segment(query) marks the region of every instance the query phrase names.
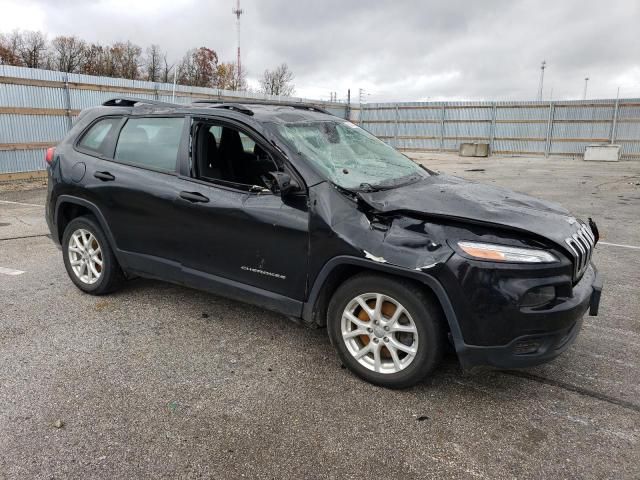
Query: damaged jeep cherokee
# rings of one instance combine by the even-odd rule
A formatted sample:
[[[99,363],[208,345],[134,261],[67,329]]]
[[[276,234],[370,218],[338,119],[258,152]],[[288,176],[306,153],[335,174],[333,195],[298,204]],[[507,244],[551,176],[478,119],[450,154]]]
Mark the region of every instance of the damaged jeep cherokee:
[[[429,171],[353,124],[311,105],[197,102],[187,106],[137,99],[119,98],[82,112],[67,137],[47,154],[49,182],[46,215],[52,237],[62,248],[64,265],[72,281],[84,292],[99,295],[114,291],[125,279],[137,276],[159,279],[212,292],[279,312],[310,326],[325,327],[342,362],[359,377],[385,387],[400,388],[415,384],[433,371],[449,344],[453,347],[464,370],[476,367],[515,368],[541,364],[564,352],[577,336],[585,313],[597,315],[602,282],[590,259],[599,236],[594,221],[580,221],[558,205],[513,192]]]

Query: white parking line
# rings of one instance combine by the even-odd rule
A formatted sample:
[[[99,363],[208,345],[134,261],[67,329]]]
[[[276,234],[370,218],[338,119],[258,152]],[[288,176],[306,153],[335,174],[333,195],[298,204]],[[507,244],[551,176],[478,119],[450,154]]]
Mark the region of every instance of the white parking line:
[[[9,268],[1,267],[0,268],[0,274],[11,275],[13,276],[18,275],[25,273],[24,271]]]
[[[0,200],[0,203],[11,204],[19,205],[23,206],[38,207],[44,207],[44,205],[33,204],[27,203],[10,201],[4,200]]]
[[[640,250],[640,246],[636,246],[623,244],[610,243],[608,242],[600,241],[599,240],[598,245],[604,245],[618,247],[624,248],[635,249]]]

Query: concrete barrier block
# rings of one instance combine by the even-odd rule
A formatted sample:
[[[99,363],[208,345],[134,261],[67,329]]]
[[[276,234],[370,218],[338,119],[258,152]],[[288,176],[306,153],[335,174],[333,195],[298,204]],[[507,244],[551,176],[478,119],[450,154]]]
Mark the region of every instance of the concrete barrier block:
[[[616,162],[620,160],[621,150],[620,145],[606,144],[593,144],[595,145],[590,145],[585,148],[584,157],[583,157],[585,161],[601,161]]]
[[[488,157],[489,153],[489,143],[479,143],[475,142],[473,143],[461,143],[459,149],[459,155],[463,157]]]

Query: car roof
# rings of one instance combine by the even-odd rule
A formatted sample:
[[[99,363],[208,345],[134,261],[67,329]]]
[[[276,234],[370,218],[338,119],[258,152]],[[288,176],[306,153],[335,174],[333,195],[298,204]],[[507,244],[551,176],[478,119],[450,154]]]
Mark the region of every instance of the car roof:
[[[101,110],[105,111],[104,107],[112,107],[114,111],[124,109],[129,112],[144,114],[158,114],[177,113],[225,116],[240,119],[242,115],[258,122],[286,123],[312,121],[319,121],[339,118],[316,105],[304,103],[295,103],[277,102],[271,103],[256,101],[197,101],[191,104],[178,104],[138,98],[120,97],[103,102]]]

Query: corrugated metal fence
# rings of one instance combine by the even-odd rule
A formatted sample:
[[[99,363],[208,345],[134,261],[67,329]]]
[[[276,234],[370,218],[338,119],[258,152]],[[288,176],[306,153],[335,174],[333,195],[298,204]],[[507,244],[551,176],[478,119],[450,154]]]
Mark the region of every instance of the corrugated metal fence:
[[[640,158],[640,99],[621,99],[616,100],[559,101],[547,102],[431,102],[427,103],[369,104],[354,112],[363,127],[400,150],[413,151],[458,151],[461,142],[489,142],[491,152],[498,154],[551,155],[582,156],[586,146],[595,143],[615,143],[621,145],[623,158]]]
[[[0,174],[44,170],[44,153],[47,147],[55,144],[65,135],[80,110],[99,105],[110,98],[125,96],[172,102],[173,85],[160,83],[84,75],[0,65]],[[243,100],[250,99],[277,101],[307,102],[319,105],[336,115],[344,117],[347,105],[294,98],[287,98],[261,94],[176,85],[174,102],[187,104],[199,99]]]
[[[348,108],[343,104],[196,87],[176,86],[174,99],[178,103],[189,103],[197,99],[306,101],[322,106],[336,115],[343,117],[350,111],[350,118],[393,146],[405,151],[457,151],[462,142],[488,142],[493,153],[506,154],[563,155],[582,156],[585,146],[594,143],[616,143],[622,145],[623,157],[640,159],[640,99],[600,100],[556,102],[432,102],[426,103],[370,104]],[[36,171],[44,169],[44,150],[62,138],[81,109],[98,105],[110,98],[118,96],[131,96],[171,102],[173,84],[167,84],[91,76],[0,65],[0,173]]]

